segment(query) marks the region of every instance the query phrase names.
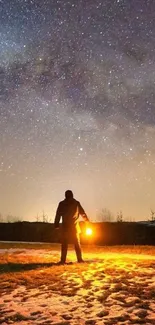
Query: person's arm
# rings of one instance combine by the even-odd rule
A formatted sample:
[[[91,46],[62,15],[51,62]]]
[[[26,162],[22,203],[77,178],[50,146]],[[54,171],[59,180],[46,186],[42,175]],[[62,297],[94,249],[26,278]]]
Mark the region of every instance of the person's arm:
[[[54,224],[55,229],[56,228],[59,228],[59,224],[61,216],[61,204],[59,203],[56,213]]]
[[[79,213],[82,217],[84,220],[85,221],[89,222],[89,220],[83,208],[80,203],[79,201],[78,204]]]

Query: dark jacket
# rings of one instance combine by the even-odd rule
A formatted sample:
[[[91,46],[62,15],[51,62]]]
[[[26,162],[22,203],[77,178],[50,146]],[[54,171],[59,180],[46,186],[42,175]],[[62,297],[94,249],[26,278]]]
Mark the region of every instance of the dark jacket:
[[[80,214],[84,220],[85,221],[89,221],[87,216],[84,210],[79,202],[73,198],[69,199],[65,199],[59,203],[56,213],[55,220],[54,222],[55,228],[59,227],[59,223],[62,216],[62,228],[65,232],[66,231],[74,230],[79,233],[80,232],[79,219]]]

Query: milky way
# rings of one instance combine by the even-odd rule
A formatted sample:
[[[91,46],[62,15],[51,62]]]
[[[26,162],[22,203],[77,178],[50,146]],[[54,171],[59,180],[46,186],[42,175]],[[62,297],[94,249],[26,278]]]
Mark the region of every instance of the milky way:
[[[0,210],[2,214],[13,214],[32,221],[44,210],[52,221],[59,200],[63,199],[65,189],[72,189],[92,220],[96,220],[102,207],[109,209],[115,214],[121,210],[125,219],[149,219],[150,209],[155,209],[155,17],[155,5],[153,1],[138,0],[70,1],[39,0],[25,1],[9,0],[0,2],[0,158]]]

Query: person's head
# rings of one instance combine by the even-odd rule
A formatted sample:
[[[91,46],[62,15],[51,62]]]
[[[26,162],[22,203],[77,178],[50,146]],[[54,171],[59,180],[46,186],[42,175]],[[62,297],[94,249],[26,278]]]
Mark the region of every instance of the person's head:
[[[67,190],[65,193],[65,198],[68,199],[72,199],[73,197],[73,192],[71,190]]]

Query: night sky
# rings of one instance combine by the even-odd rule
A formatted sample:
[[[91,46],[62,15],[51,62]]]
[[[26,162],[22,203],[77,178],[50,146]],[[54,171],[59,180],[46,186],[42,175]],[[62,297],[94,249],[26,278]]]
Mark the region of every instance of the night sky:
[[[124,218],[138,220],[149,219],[151,209],[155,209],[155,0],[78,0],[72,1],[58,0],[0,0],[0,212],[5,215],[10,214],[29,220],[33,220],[44,211],[48,215],[49,219],[53,220],[58,202],[63,199],[65,189],[72,189],[76,198],[81,202],[91,220],[96,220],[99,212],[103,207],[109,209],[115,214],[122,210]]]

